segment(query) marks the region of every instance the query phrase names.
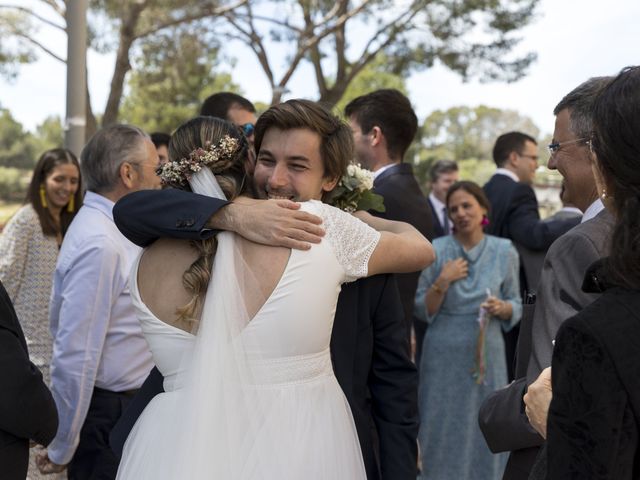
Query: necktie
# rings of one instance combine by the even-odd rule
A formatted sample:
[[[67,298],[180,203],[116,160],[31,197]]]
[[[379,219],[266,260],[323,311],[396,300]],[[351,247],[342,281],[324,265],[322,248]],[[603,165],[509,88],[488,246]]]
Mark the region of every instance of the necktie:
[[[447,208],[443,206],[443,230],[445,235],[448,235],[450,232],[450,222],[448,216]]]

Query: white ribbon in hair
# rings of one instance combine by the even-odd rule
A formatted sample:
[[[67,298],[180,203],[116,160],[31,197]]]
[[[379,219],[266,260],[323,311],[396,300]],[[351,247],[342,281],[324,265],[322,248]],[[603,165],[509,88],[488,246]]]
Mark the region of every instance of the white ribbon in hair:
[[[199,194],[204,195],[223,200],[227,200],[226,196],[220,186],[215,176],[211,170],[205,166],[193,175],[189,181],[192,191]]]

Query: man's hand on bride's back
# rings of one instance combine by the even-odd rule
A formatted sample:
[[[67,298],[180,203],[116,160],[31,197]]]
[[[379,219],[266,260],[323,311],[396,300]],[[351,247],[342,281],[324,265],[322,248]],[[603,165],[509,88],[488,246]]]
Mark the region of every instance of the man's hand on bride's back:
[[[300,210],[300,204],[289,200],[260,200],[243,197],[238,197],[230,204],[223,208],[211,218],[208,227],[215,229],[233,231],[245,238],[257,243],[273,246],[277,246],[302,250],[310,249],[310,243],[319,243],[326,232],[321,226],[323,220],[315,215]]]

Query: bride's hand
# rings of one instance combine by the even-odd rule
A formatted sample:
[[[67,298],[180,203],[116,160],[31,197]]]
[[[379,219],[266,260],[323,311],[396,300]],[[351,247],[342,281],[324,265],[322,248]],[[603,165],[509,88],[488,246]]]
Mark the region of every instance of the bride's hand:
[[[323,219],[312,214],[299,210],[301,204],[288,200],[258,200],[245,197],[239,197],[231,204],[222,209],[220,216],[216,215],[216,223],[212,224],[213,228],[233,231],[245,238],[257,243],[302,250],[310,249],[310,243],[319,243],[324,235],[324,230],[320,225]]]

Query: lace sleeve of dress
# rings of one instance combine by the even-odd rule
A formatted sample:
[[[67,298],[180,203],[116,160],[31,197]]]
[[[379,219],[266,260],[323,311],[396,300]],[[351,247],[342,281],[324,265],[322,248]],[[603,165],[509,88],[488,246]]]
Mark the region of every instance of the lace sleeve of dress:
[[[558,332],[552,363],[552,376],[553,396],[548,415],[548,473],[547,480],[573,478],[613,479],[632,478],[634,446],[637,441],[637,433],[625,390],[618,377],[613,362],[601,343],[589,330],[586,319],[579,316],[568,320]]]
[[[326,238],[331,243],[337,259],[345,271],[345,281],[349,282],[368,275],[368,262],[380,238],[380,233],[352,215],[326,204],[322,204],[322,216],[326,233]]]

